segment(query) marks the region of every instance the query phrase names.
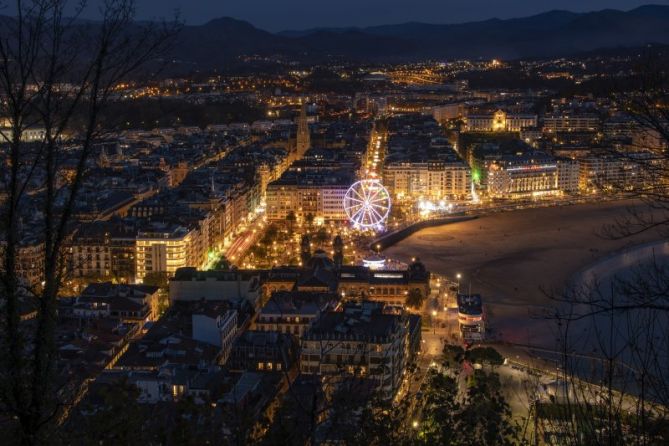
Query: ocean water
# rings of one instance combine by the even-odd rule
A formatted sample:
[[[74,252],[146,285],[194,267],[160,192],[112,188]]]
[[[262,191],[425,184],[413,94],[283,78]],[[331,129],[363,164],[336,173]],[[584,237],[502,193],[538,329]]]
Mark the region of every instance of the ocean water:
[[[592,382],[603,381],[612,373],[616,388],[636,394],[642,391],[649,399],[664,400],[667,387],[661,383],[669,382],[669,242],[657,242],[629,249],[601,260],[583,269],[573,277],[560,307],[561,313],[565,318],[560,322],[561,350],[565,353],[562,359],[566,367]]]

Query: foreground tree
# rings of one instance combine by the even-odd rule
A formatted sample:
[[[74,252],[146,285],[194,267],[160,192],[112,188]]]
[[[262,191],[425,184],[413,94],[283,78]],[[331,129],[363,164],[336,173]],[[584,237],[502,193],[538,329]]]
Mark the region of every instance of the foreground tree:
[[[100,3],[100,22],[82,22],[77,17],[87,6],[85,1],[71,2],[64,0],[20,0],[11,4],[16,16],[3,18],[0,30],[0,115],[7,120],[0,137],[5,142],[1,161],[0,188],[6,197],[0,211],[0,236],[2,243],[0,282],[0,332],[0,400],[2,415],[15,430],[9,438],[21,444],[44,443],[45,436],[67,416],[71,398],[55,386],[56,358],[54,333],[56,328],[56,298],[67,272],[63,255],[77,198],[94,152],[94,141],[101,131],[98,122],[116,86],[138,71],[165,50],[178,24],[137,24],[133,23],[134,5],[133,0],[106,0]],[[38,283],[27,283],[20,279],[19,251],[28,230],[38,229],[43,236],[40,245],[43,255],[43,275]],[[71,181],[63,185],[59,180],[59,171],[66,155],[76,161]],[[30,324],[22,323],[20,309],[25,299],[36,300],[36,316]],[[41,211],[32,217],[33,227],[27,228],[23,223],[28,203],[40,203]],[[45,137],[32,143],[27,142],[26,130],[34,126],[43,128]],[[65,150],[63,141],[70,138],[70,148]]]
[[[564,444],[665,444],[669,439],[665,426],[669,425],[669,339],[666,335],[669,324],[669,265],[654,256],[617,277],[602,277],[585,280],[553,295],[557,303],[556,314],[551,317],[558,326],[559,372],[557,382],[558,391],[550,404],[541,405],[537,412],[547,431],[564,438]],[[624,173],[614,181],[602,179],[603,185],[612,191],[635,200],[626,213],[602,229],[602,236],[614,239],[624,239],[641,233],[654,232],[660,240],[666,239],[669,229],[669,66],[666,57],[650,57],[643,60],[625,88],[618,88],[611,101],[633,122],[634,144],[629,152],[611,151],[608,155],[618,160]]]

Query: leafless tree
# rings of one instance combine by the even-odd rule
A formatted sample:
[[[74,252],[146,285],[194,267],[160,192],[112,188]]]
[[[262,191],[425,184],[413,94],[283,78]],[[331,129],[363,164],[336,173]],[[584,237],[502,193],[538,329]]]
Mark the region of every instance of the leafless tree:
[[[3,5],[16,14],[12,17],[3,17],[0,29],[0,114],[6,121],[0,135],[6,148],[2,151],[0,186],[4,192],[1,214],[2,255],[0,276],[1,322],[0,403],[4,425],[16,429],[14,437],[21,444],[39,444],[72,402],[59,393],[55,381],[55,360],[56,300],[65,272],[63,251],[78,194],[81,188],[100,128],[98,124],[101,113],[119,83],[136,73],[164,51],[178,28],[177,22],[141,24],[134,23],[134,0],[104,0],[99,7],[99,21],[89,22],[79,18],[89,6],[85,0],[73,2],[66,0],[17,0]],[[28,230],[39,231],[43,253],[43,272],[40,283],[26,284],[19,276],[19,250]],[[62,185],[58,182],[58,173],[66,156],[75,159],[74,177],[70,184]],[[36,303],[35,317],[29,324],[21,321],[21,307],[23,300],[32,298]],[[26,228],[22,223],[27,210],[37,202],[40,210],[33,216],[39,227]],[[36,126],[43,129],[43,137],[33,142],[26,142],[29,129]]]
[[[556,380],[560,391],[559,401],[536,410],[543,418],[543,426],[566,439],[563,444],[664,444],[669,438],[669,388],[666,384],[669,370],[669,267],[664,260],[653,256],[649,259],[638,262],[636,266],[614,277],[597,277],[591,274],[580,278],[554,297],[559,307],[556,319],[560,330]],[[613,104],[632,121],[637,140],[628,151],[616,149],[611,151],[635,177],[631,183],[624,178],[617,184],[609,184],[613,189],[643,204],[629,207],[629,211],[601,229],[601,236],[620,240],[646,232],[655,232],[662,241],[669,231],[669,74],[667,60],[649,58],[638,68],[632,84],[612,96]]]

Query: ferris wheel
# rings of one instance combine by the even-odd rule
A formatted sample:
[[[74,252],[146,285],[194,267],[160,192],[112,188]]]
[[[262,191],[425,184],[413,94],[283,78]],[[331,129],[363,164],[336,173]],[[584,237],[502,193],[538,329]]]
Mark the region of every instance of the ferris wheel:
[[[378,229],[382,228],[389,215],[391,204],[390,196],[386,188],[376,179],[364,179],[353,184],[346,193],[343,202],[344,208],[347,215],[354,227],[365,229]]]

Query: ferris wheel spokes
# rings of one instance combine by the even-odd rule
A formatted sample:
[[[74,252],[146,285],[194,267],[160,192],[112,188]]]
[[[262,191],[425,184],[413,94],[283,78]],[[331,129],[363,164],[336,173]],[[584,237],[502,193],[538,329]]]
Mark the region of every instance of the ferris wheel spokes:
[[[345,195],[343,204],[346,213],[354,227],[365,229],[377,229],[382,228],[388,217],[391,205],[390,197],[388,192],[378,179],[367,179],[356,182],[352,185]]]

